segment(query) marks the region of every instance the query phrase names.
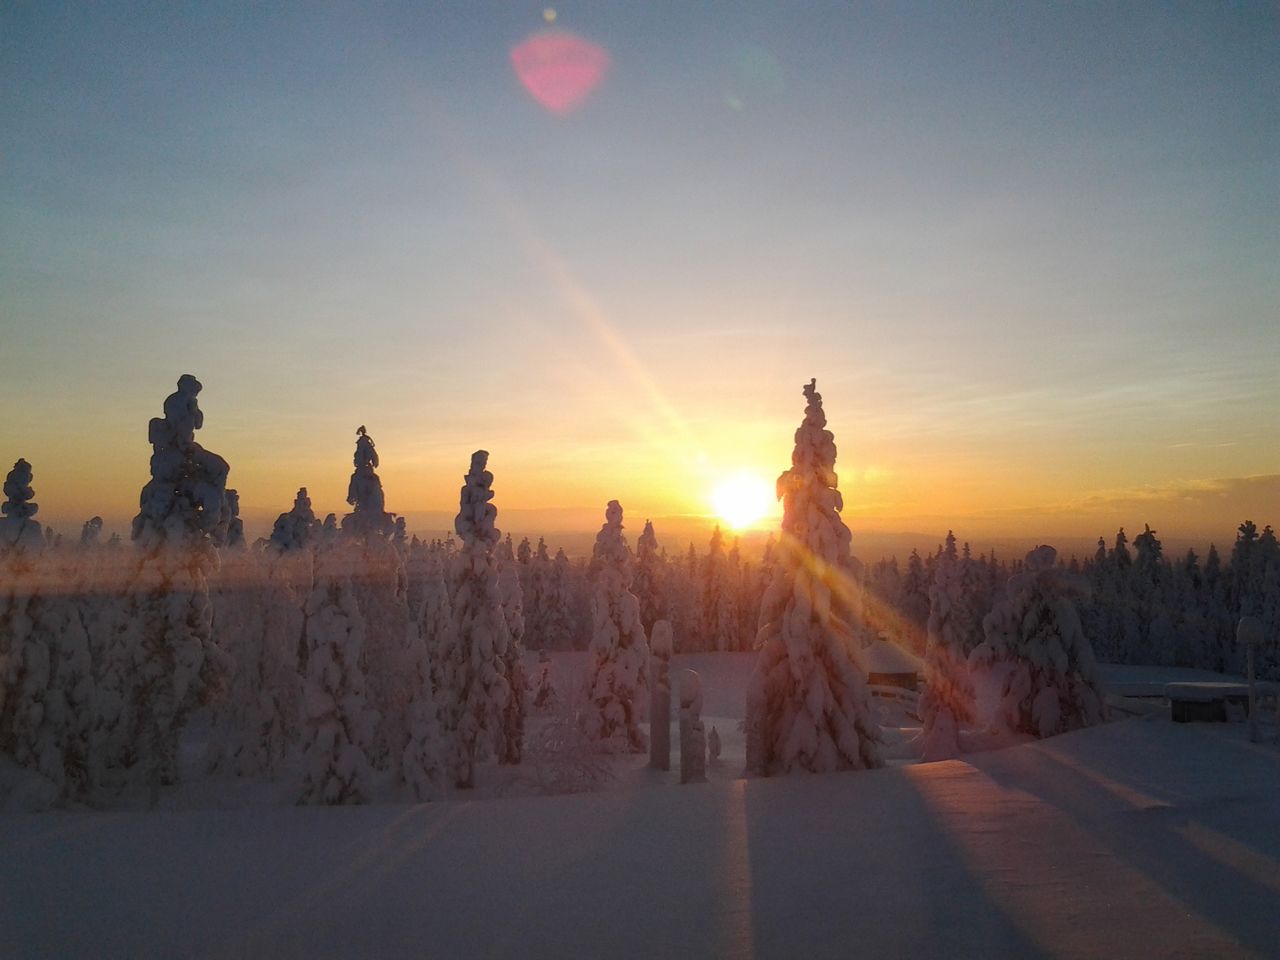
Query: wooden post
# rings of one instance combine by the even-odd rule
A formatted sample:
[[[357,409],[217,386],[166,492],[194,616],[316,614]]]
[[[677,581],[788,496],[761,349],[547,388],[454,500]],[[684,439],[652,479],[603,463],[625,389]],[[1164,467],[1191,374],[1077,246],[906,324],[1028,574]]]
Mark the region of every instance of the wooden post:
[[[665,620],[659,620],[653,624],[650,651],[652,659],[651,680],[650,737],[650,766],[656,770],[670,771],[670,732],[671,710],[670,663],[673,648],[671,624]]]
[[[706,778],[706,735],[701,719],[702,695],[699,675],[694,670],[684,670],[681,675],[680,692],[680,736],[681,758],[681,783],[705,782]]]

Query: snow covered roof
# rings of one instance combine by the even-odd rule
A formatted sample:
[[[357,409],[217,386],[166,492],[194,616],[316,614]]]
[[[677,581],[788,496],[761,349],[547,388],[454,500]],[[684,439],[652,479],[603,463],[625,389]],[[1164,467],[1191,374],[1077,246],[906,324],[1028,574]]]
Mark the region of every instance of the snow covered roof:
[[[919,658],[892,642],[884,639],[878,639],[862,651],[863,663],[868,674],[916,674],[922,672],[923,664]]]

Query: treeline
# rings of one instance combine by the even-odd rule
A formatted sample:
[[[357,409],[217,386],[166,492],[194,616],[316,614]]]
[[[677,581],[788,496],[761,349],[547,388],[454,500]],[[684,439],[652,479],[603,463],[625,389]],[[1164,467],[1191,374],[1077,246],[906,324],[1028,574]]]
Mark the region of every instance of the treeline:
[[[1086,559],[1059,560],[1059,565],[1086,578],[1092,590],[1079,604],[1083,627],[1099,661],[1190,667],[1232,673],[1243,672],[1245,652],[1236,644],[1235,631],[1240,617],[1252,615],[1262,619],[1270,641],[1258,654],[1261,675],[1280,676],[1280,544],[1271,525],[1260,530],[1252,520],[1240,523],[1230,553],[1224,558],[1213,544],[1202,559],[1193,548],[1176,557],[1166,556],[1158,536],[1148,525],[1131,543],[1122,527],[1109,545],[1102,537],[1094,554]],[[914,550],[903,567],[895,558],[878,561],[867,570],[866,618],[872,629],[892,632],[922,653],[930,607],[930,589],[935,582],[940,559],[947,551],[956,551],[965,601],[978,611],[990,611],[1010,577],[1022,571],[1022,560],[1007,563],[990,555],[972,556],[967,544],[957,550],[950,534],[946,545],[923,557]]]

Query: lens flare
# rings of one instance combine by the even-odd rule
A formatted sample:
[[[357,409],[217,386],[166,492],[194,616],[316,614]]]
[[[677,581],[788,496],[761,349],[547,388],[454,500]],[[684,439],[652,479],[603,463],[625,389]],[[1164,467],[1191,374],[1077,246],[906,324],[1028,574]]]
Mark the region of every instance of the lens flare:
[[[601,47],[566,30],[548,30],[533,34],[511,50],[511,61],[518,79],[534,99],[551,112],[560,115],[569,113],[585,102],[600,84],[610,64],[609,53]]]

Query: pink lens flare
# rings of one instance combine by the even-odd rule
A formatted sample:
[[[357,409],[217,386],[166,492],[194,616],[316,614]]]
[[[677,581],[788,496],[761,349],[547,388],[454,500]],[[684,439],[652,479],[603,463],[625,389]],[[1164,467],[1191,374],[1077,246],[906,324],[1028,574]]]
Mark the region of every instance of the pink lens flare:
[[[511,61],[517,76],[530,95],[547,109],[558,115],[567,114],[582,104],[600,84],[610,64],[609,53],[598,45],[565,30],[547,30],[533,34],[511,50]]]

